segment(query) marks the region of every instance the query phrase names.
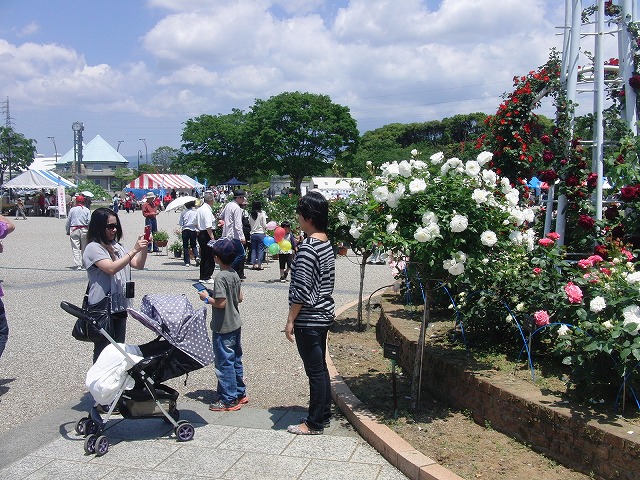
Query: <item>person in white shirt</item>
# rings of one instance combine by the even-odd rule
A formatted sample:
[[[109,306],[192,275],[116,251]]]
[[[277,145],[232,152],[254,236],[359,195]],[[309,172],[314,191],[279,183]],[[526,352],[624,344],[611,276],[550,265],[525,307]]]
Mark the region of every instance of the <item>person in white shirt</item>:
[[[84,270],[83,259],[83,255],[87,242],[87,236],[89,223],[91,215],[89,210],[85,205],[85,197],[82,195],[77,195],[75,199],[76,206],[72,207],[69,211],[66,223],[66,233],[70,238],[72,250],[75,266],[75,270]]]
[[[246,202],[246,192],[241,189],[233,191],[234,200],[229,202],[225,207],[223,211],[223,220],[224,222],[222,236],[233,240],[236,250],[236,259],[232,262],[231,267],[238,274],[241,279],[245,279],[244,271],[245,249],[246,239],[244,234],[242,221],[243,213],[243,207]]]
[[[197,212],[195,208],[195,201],[190,201],[185,204],[185,210],[180,214],[179,224],[181,228],[183,245],[184,261],[185,268],[190,266],[190,251],[192,251],[196,265],[200,265],[200,259],[198,254],[197,239]]]
[[[215,265],[212,248],[208,246],[208,242],[215,239],[214,233],[215,225],[215,218],[213,214],[212,207],[214,200],[214,196],[212,191],[208,190],[204,193],[203,199],[204,203],[196,210],[196,220],[197,228],[199,232],[197,236],[198,243],[200,247],[200,283],[213,283],[212,275],[214,271]]]

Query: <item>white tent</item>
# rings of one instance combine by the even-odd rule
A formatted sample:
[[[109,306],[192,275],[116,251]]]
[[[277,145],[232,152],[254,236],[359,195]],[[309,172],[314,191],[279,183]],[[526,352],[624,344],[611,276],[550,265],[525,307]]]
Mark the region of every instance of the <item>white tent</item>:
[[[75,188],[76,185],[51,171],[43,170],[28,170],[5,182],[1,187],[5,189],[11,188],[16,189],[53,189],[59,186],[63,186],[66,188]]]

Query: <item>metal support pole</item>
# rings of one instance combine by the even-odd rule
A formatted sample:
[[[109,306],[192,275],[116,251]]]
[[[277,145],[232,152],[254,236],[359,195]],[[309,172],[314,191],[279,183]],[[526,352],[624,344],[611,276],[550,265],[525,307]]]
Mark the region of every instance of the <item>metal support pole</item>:
[[[604,107],[604,93],[605,89],[604,76],[603,38],[605,26],[604,0],[598,1],[598,9],[596,13],[596,26],[595,45],[594,68],[594,134],[592,150],[592,172],[597,173],[597,178],[596,189],[594,193],[596,210],[595,215],[597,220],[602,220],[602,194],[604,123],[603,111]]]

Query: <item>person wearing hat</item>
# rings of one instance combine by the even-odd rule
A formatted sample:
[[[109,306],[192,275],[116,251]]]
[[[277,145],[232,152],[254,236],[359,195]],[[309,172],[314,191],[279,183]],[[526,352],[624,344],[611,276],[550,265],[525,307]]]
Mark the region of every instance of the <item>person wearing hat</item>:
[[[85,198],[82,194],[75,197],[75,206],[70,209],[67,217],[66,226],[66,233],[70,238],[73,256],[76,270],[84,270],[83,259],[83,255],[87,242],[87,236],[90,217],[90,211],[85,205]]]
[[[235,411],[240,409],[242,405],[248,403],[242,361],[241,330],[242,322],[238,306],[243,300],[243,295],[240,278],[230,265],[236,258],[236,246],[231,239],[223,237],[215,241],[209,242],[215,261],[220,266],[220,271],[217,275],[212,289],[203,290],[199,292],[200,299],[212,306],[212,318],[211,323],[215,370],[217,378],[217,401],[209,406],[210,411]]]
[[[243,207],[246,202],[246,191],[239,189],[233,192],[234,199],[225,206],[222,215],[224,222],[222,236],[232,240],[236,249],[236,257],[231,266],[238,274],[241,279],[245,279],[244,270],[245,248],[246,240],[243,229]]]
[[[149,225],[151,229],[152,234],[157,232],[157,221],[158,207],[155,201],[156,196],[153,192],[149,192],[145,195],[146,199],[142,207],[142,213],[145,219],[145,226]],[[156,242],[151,241],[148,246],[148,252],[158,252],[159,250],[155,243]]]
[[[196,224],[198,232],[197,241],[200,247],[200,274],[199,281],[202,283],[213,283],[212,276],[215,268],[215,264],[211,247],[208,242],[214,240],[215,218],[212,209],[214,198],[213,192],[208,190],[204,192],[202,205],[196,211]]]

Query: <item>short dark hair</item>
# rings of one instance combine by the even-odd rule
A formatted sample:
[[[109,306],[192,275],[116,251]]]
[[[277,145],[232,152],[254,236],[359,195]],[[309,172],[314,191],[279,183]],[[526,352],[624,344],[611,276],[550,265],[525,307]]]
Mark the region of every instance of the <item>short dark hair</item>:
[[[326,232],[328,224],[328,202],[324,196],[319,192],[315,191],[311,191],[299,198],[296,210],[296,213],[300,214],[306,221],[311,221],[317,230],[321,232]]]
[[[185,208],[188,209],[190,209],[194,207],[196,202],[194,201],[190,201],[185,204]]]
[[[123,235],[122,227],[118,215],[110,208],[101,207],[93,211],[90,219],[88,231],[88,240],[89,242],[93,241],[104,244],[110,243],[106,236],[106,229],[108,222],[108,216],[115,216],[117,226],[115,239],[119,242]]]

